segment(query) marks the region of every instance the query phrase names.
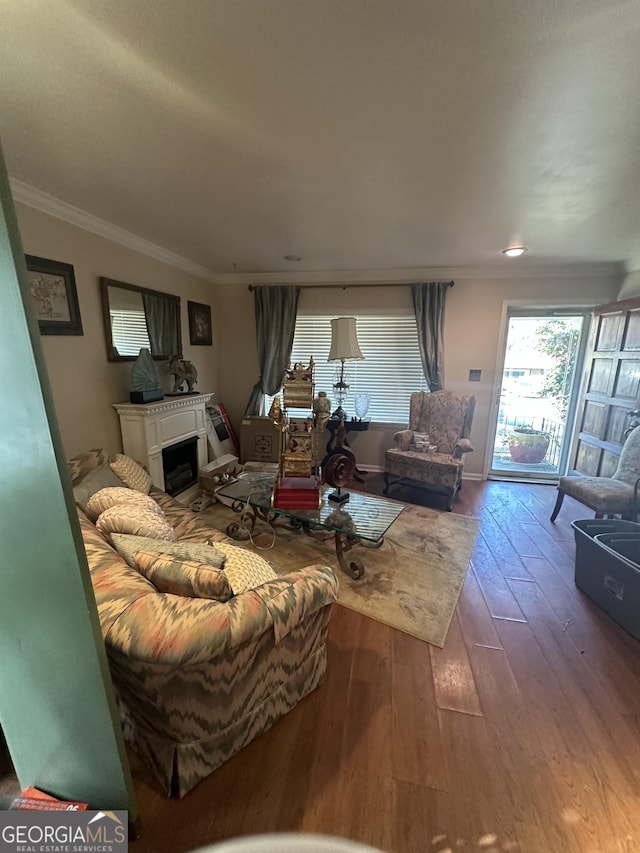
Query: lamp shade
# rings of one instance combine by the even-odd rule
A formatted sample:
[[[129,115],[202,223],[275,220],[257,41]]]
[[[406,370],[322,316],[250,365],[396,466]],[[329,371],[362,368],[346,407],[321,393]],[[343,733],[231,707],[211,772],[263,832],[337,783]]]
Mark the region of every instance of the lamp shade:
[[[356,322],[356,318],[352,317],[339,317],[331,320],[332,331],[331,346],[327,361],[348,360],[363,360],[364,358],[359,346],[357,338]]]

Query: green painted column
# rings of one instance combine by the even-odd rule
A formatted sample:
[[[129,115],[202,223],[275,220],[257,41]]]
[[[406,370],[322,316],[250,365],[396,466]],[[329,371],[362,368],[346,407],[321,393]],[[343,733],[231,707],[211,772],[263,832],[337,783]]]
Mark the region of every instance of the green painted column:
[[[34,785],[60,798],[88,801],[92,807],[103,809],[127,809],[132,822],[138,815],[86,559],[43,357],[38,327],[26,287],[24,259],[4,163],[0,153],[0,402],[0,721],[21,786]],[[73,382],[73,364],[68,379]]]

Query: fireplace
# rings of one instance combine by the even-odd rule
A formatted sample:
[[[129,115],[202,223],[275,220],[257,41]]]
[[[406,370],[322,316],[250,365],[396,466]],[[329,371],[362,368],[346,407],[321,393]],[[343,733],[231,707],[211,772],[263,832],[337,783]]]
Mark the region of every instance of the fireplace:
[[[113,405],[120,417],[124,453],[130,456],[148,469],[154,485],[188,504],[199,493],[198,478],[199,470],[208,463],[206,412],[205,407],[213,394],[197,394],[178,397],[146,404],[119,403]]]
[[[164,489],[170,496],[176,496],[198,482],[198,459],[197,448],[198,440],[195,436],[189,439],[184,440],[162,449],[162,454],[164,477]]]

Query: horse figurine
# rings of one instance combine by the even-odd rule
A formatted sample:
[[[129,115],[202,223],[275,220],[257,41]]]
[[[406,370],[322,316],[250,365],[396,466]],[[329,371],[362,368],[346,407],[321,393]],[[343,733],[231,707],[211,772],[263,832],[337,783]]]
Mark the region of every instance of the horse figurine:
[[[186,381],[188,388],[188,393],[192,393],[194,384],[197,382],[197,370],[191,361],[185,360],[178,355],[171,355],[165,366],[165,370],[174,377],[174,381],[173,394],[183,393],[183,386]]]

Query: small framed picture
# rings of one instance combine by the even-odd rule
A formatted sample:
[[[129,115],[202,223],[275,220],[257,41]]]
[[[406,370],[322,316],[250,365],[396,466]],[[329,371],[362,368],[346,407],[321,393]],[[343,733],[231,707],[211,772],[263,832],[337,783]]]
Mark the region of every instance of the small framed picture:
[[[211,307],[208,305],[188,301],[188,311],[190,338],[191,345],[212,345],[212,336]]]
[[[54,261],[30,255],[25,255],[28,278],[28,283],[40,329],[41,335],[83,335],[82,325],[78,300],[73,266],[62,262]]]

